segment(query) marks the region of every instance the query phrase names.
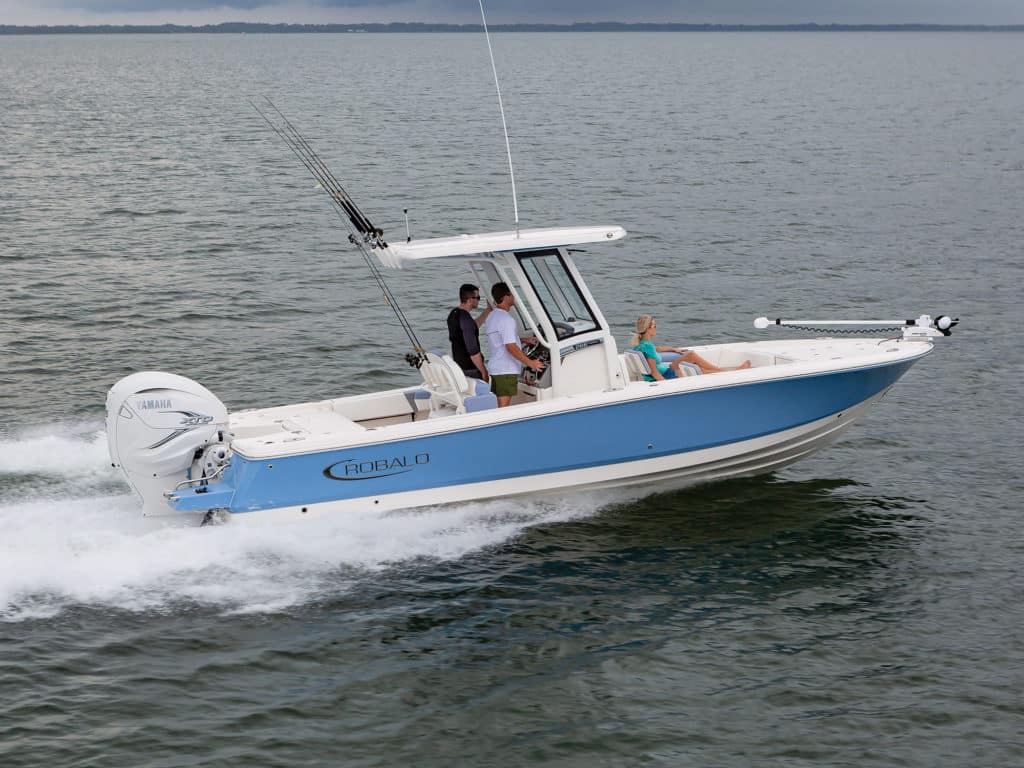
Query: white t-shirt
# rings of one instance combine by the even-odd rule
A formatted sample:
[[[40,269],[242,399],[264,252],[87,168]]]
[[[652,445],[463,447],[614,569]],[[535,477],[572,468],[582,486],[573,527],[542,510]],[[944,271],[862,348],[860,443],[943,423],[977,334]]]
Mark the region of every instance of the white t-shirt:
[[[492,375],[506,375],[511,374],[518,375],[522,369],[522,365],[519,360],[512,356],[505,345],[515,343],[517,347],[521,348],[517,325],[515,320],[509,312],[496,307],[487,318],[483,329],[487,339],[490,353],[487,363],[488,372]]]

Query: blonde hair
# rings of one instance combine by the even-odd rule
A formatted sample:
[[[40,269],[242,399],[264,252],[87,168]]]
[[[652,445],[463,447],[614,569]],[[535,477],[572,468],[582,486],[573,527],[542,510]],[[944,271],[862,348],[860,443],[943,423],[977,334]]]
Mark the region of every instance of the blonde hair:
[[[650,315],[641,315],[636,322],[636,331],[632,334],[631,345],[634,347],[639,344],[642,337],[654,324],[655,318]]]

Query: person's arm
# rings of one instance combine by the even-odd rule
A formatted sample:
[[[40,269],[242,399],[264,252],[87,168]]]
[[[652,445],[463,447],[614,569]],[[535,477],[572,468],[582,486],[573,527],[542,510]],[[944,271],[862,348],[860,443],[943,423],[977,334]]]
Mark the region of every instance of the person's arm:
[[[481,353],[470,355],[472,361],[481,374],[481,377],[484,382],[489,382],[489,376]]]
[[[530,358],[522,352],[518,345],[514,343],[508,343],[505,346],[509,353],[520,362],[536,371],[541,371],[544,367],[544,363],[539,360]]]
[[[663,380],[664,378],[658,369],[658,361],[645,355],[645,360],[647,361],[650,371],[650,375],[656,380]]]
[[[487,308],[480,313],[475,319],[475,322],[478,328],[482,327],[483,324],[494,308],[489,299],[487,301]]]
[[[467,313],[461,314],[461,321],[460,326],[463,337],[463,341],[467,352],[471,360],[482,376],[483,381],[489,381],[488,374],[484,362],[479,344],[478,333],[471,316]]]
[[[678,347],[661,346],[657,346],[656,349],[659,352],[670,352],[679,354],[683,354],[687,351],[686,348]]]

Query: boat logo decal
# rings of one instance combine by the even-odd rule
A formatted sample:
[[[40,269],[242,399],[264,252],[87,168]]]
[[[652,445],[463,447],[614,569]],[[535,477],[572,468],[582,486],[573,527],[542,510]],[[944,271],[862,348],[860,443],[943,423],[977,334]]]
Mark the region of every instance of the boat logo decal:
[[[171,399],[146,399],[137,401],[137,406],[139,410],[168,409],[172,407]]]
[[[214,417],[207,415],[185,410],[174,410],[171,399],[141,399],[135,402],[138,410],[143,411],[160,409],[162,413],[167,413],[178,414],[183,417],[178,426],[191,427],[205,425],[213,421]]]
[[[183,416],[180,426],[197,426],[207,424],[213,421],[213,416],[206,415],[188,411],[169,411],[172,413],[177,413]]]
[[[146,448],[146,450],[152,450],[162,446],[188,431],[185,429],[176,429],[161,439]]]
[[[573,345],[562,348],[560,352],[560,359],[564,360],[567,356],[571,354],[593,346],[598,345],[603,343],[603,339],[594,339],[589,341],[577,343]]]
[[[323,475],[330,479],[344,481],[366,480],[389,477],[410,472],[418,466],[427,465],[430,460],[430,453],[420,453],[413,455],[397,456],[363,460],[343,459],[330,465],[323,470]]]

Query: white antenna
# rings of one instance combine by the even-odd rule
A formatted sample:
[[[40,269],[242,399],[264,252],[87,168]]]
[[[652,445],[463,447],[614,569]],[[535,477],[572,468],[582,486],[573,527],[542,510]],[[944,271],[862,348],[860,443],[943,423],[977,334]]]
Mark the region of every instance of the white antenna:
[[[496,68],[484,11],[483,0],[479,0],[481,15],[495,82],[506,146],[509,165],[513,199],[516,237],[519,237],[519,217],[515,183],[509,139]]]

